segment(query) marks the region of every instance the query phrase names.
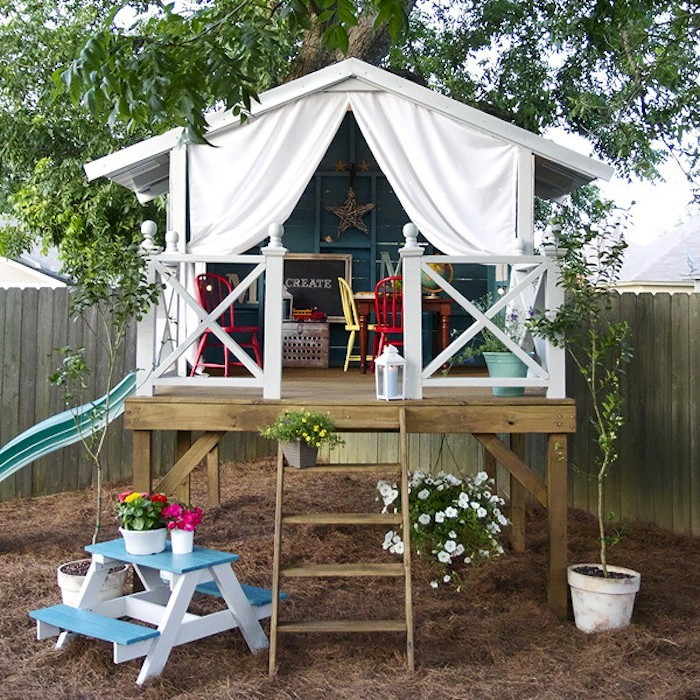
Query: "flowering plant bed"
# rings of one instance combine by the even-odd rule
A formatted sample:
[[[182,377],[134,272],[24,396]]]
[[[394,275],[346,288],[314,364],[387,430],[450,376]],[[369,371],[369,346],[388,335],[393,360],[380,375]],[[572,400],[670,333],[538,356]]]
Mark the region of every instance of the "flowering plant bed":
[[[457,568],[503,554],[503,549],[496,537],[509,522],[501,510],[504,502],[495,492],[495,483],[482,471],[475,476],[462,479],[450,474],[440,473],[433,476],[417,471],[409,480],[409,515],[412,528],[411,543],[417,554],[435,566],[440,575],[430,582],[434,588],[443,583],[461,583]],[[376,486],[384,505],[383,512],[396,512],[400,510],[399,491],[395,484],[380,480]],[[383,548],[393,554],[403,554],[404,545],[400,534],[389,530],[384,539]]]

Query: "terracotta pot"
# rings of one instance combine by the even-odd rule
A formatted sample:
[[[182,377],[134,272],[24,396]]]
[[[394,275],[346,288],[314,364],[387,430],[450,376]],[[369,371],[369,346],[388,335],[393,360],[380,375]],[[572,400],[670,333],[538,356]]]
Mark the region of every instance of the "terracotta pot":
[[[147,555],[161,552],[165,549],[165,545],[167,534],[167,529],[163,528],[141,531],[120,529],[119,530],[124,540],[127,553],[138,555]]]
[[[570,587],[576,627],[587,633],[624,628],[629,625],[637,591],[640,587],[641,575],[633,570],[615,566],[608,566],[608,571],[626,574],[624,578],[615,578],[589,575],[576,571],[581,567],[591,567],[601,569],[600,564],[578,564],[567,567],[567,579]]]

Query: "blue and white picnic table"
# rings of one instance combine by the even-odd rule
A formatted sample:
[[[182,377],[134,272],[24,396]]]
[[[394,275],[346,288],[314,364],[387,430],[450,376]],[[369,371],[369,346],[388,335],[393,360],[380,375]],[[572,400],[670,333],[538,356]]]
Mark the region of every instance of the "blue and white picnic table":
[[[231,565],[240,558],[236,554],[195,547],[192,553],[173,555],[168,542],[165,552],[148,555],[133,555],[126,552],[122,538],[85,547],[92,556],[92,562],[75,607],[62,604],[32,611],[28,614],[37,621],[37,636],[39,640],[58,635],[57,649],[66,642],[69,632],[113,642],[114,662],[118,663],[146,656],[137,680],[138,685],[161,673],[173,647],[238,627],[253,654],[268,648],[269,643],[259,621],[270,616],[272,597],[269,590],[240,584]],[[123,563],[131,564],[144,586],[145,590],[104,601],[98,601],[99,592],[110,569]],[[195,592],[221,596],[227,608],[201,616],[187,612]],[[132,623],[118,618],[129,618],[152,626]]]

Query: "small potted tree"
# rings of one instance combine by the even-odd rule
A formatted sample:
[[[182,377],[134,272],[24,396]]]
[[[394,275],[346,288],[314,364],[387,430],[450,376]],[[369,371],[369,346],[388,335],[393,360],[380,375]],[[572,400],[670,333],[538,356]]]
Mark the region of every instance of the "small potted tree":
[[[297,467],[313,466],[316,462],[318,450],[323,444],[328,444],[330,448],[344,444],[344,440],[338,434],[332,421],[328,414],[303,409],[299,411],[282,411],[271,425],[259,429],[260,435],[268,439],[278,440],[281,444],[285,458],[290,466]]]
[[[629,340],[631,329],[625,321],[613,322],[604,316],[611,303],[611,285],[618,277],[626,246],[619,218],[609,217],[602,221],[600,227],[588,226],[566,231],[554,227],[553,239],[545,245],[555,246],[561,269],[561,284],[565,291],[565,302],[554,314],[539,313],[529,325],[533,333],[565,348],[568,356],[584,380],[590,402],[590,421],[595,432],[596,454],[597,518],[600,562],[570,565],[567,571],[576,625],[580,629],[589,632],[621,628],[629,624],[636,594],[639,589],[641,576],[634,570],[609,565],[607,553],[609,540],[606,530],[605,501],[605,484],[610,471],[618,458],[617,444],[624,419],[621,380],[626,365],[632,356]]]

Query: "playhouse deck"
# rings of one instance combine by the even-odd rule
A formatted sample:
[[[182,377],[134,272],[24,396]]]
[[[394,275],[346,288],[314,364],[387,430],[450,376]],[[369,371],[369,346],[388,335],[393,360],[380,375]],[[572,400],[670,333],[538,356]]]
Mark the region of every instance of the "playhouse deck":
[[[225,433],[233,431],[252,432],[273,420],[281,409],[310,408],[329,412],[340,431],[372,433],[395,430],[398,406],[405,407],[407,433],[471,433],[484,448],[484,465],[494,475],[497,461],[511,474],[511,542],[517,552],[525,548],[525,503],[528,493],[548,510],[550,552],[549,556],[548,599],[550,606],[559,617],[565,617],[567,609],[566,575],[567,438],[576,428],[576,406],[572,399],[548,399],[536,390],[528,390],[523,397],[495,398],[488,389],[426,388],[425,399],[387,402],[375,399],[374,376],[357,371],[284,369],[281,400],[264,400],[256,390],[195,387],[169,387],[150,397],[133,397],[126,402],[125,427],[133,431],[134,455],[134,488],[148,490],[154,486],[151,465],[151,436],[154,431],[178,431],[178,461],[157,485],[157,489],[171,492],[185,483],[190,472],[203,459],[207,459],[210,479],[218,479],[218,442]],[[523,437],[527,434],[546,434],[548,443],[546,473],[543,481],[525,462]],[[202,432],[193,443],[192,432]],[[510,434],[510,441],[501,440],[504,434]]]

